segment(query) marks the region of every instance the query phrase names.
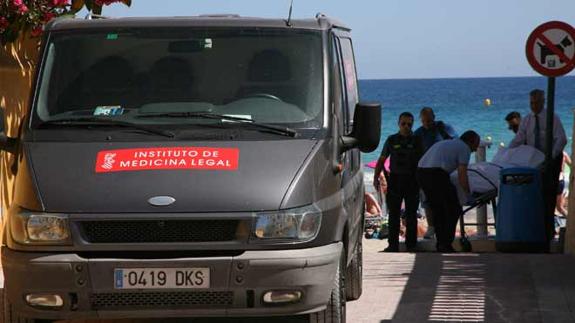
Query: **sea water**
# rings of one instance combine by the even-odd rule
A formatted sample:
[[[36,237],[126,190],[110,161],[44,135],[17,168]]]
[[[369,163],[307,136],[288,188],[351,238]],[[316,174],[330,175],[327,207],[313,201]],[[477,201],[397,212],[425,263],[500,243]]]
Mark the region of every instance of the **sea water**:
[[[487,161],[491,160],[500,144],[508,145],[514,135],[507,127],[505,116],[512,111],[519,111],[523,117],[529,113],[529,92],[536,88],[547,90],[547,77],[515,77],[511,78],[486,78],[440,79],[384,80],[359,80],[361,101],[379,101],[382,105],[382,128],[380,145],[376,151],[361,156],[364,163],[377,159],[387,137],[398,131],[397,121],[400,113],[406,111],[411,112],[415,117],[414,130],[421,125],[419,119],[419,111],[424,106],[434,108],[436,119],[451,124],[460,135],[467,130],[473,130],[480,134],[483,140],[490,137],[493,143],[492,147],[487,150]],[[566,151],[570,154],[573,131],[573,124],[575,104],[575,76],[556,78],[555,112],[562,121],[568,140]],[[366,179],[370,178],[369,168],[366,167]],[[491,104],[485,104],[488,98]],[[471,161],[476,160],[473,155]]]

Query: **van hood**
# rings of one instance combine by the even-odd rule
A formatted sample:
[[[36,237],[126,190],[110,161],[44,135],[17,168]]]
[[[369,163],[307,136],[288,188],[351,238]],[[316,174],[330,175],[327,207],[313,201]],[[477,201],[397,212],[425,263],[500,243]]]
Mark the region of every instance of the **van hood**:
[[[165,142],[149,143],[67,143],[40,142],[26,143],[24,150],[32,168],[40,197],[46,212],[84,213],[181,212],[231,212],[271,210],[278,209],[294,177],[315,145],[317,140],[292,140],[216,142],[179,142],[167,146]],[[169,196],[176,200],[172,204],[163,206],[152,206],[148,200],[160,196]]]

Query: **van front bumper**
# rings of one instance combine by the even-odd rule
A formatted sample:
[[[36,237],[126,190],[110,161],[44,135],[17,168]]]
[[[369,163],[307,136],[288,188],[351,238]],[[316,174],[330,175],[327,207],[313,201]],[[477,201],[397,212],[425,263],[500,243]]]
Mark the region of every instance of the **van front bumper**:
[[[4,247],[2,251],[2,262],[5,279],[5,294],[16,312],[25,317],[53,319],[110,318],[193,317],[214,316],[256,316],[304,314],[322,310],[328,302],[342,248],[341,242],[314,248],[285,250],[247,251],[238,256],[193,258],[154,259],[84,258],[72,253],[64,254],[17,252]],[[145,290],[137,289],[119,290],[114,288],[114,268],[195,268],[210,267],[210,289],[163,289]],[[28,294],[56,294],[63,298],[65,304],[59,309],[43,309],[30,306],[25,299]],[[271,305],[263,303],[263,296],[267,291],[287,290],[302,292],[301,301],[280,305]]]

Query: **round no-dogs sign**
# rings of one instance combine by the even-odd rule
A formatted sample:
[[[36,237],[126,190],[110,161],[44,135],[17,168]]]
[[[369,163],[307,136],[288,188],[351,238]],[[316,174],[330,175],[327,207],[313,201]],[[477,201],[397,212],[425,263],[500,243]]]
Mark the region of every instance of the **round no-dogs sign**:
[[[526,48],[526,54],[528,61],[534,70],[543,75],[551,77],[565,75],[575,68],[575,28],[566,23],[558,21],[551,21],[538,26],[530,35],[527,41]]]

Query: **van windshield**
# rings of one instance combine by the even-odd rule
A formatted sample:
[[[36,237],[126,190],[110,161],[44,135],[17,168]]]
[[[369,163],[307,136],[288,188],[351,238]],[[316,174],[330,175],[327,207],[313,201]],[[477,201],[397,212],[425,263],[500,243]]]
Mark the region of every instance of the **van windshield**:
[[[266,124],[275,124],[296,129],[317,129],[323,126],[323,80],[322,41],[321,32],[248,28],[210,29],[170,28],[158,29],[124,28],[120,30],[54,33],[50,36],[41,73],[40,87],[31,123],[33,127],[48,123],[58,124],[58,120],[83,119],[94,117],[175,129],[184,128],[192,124],[206,124],[231,121],[188,116],[200,114],[221,115]]]

